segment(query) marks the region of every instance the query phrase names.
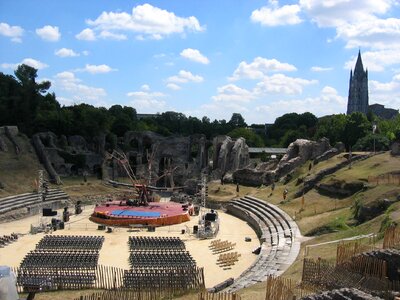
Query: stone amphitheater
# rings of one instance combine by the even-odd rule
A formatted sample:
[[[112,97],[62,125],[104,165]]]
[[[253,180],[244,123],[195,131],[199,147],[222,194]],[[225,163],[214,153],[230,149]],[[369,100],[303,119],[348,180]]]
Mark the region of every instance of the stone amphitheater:
[[[214,291],[220,291],[233,292],[265,280],[268,275],[280,275],[295,261],[300,249],[300,232],[295,222],[284,212],[277,207],[255,198],[246,196],[246,197],[230,201],[226,207],[227,215],[221,212],[222,226],[223,229],[225,220],[227,222],[225,230],[221,230],[218,238],[226,237],[236,242],[236,249],[243,253],[240,263],[229,271],[221,272],[214,262],[215,258],[208,249],[209,240],[201,241],[189,238],[185,240],[188,249],[196,260],[205,270],[205,276],[206,286]],[[26,224],[39,212],[42,207],[51,207],[55,209],[60,209],[69,203],[69,196],[60,189],[48,189],[42,200],[37,193],[29,193],[0,199],[0,219],[9,220],[11,213],[19,212],[19,217],[25,216],[24,220],[11,222],[23,222],[27,220]],[[5,264],[5,250],[10,247],[9,251],[13,251],[12,245],[0,250],[0,264]],[[83,234],[99,234],[94,223],[85,230]],[[168,235],[174,235],[182,229],[179,228],[168,228]],[[120,236],[113,242],[118,242],[131,233],[117,232]],[[28,237],[25,237],[26,245],[25,253],[35,246],[28,241]],[[235,278],[229,285],[219,284],[225,278]],[[70,226],[70,231],[67,230],[68,224],[64,234],[75,234],[74,225]],[[252,244],[244,241],[244,234],[253,238]],[[167,230],[157,229],[157,235],[167,235]],[[250,252],[259,248],[259,254],[255,255]],[[108,239],[112,239],[114,235],[106,235],[106,246]],[[107,261],[100,256],[102,263],[106,265]],[[78,222],[72,216],[71,223]],[[233,234],[231,228],[237,228]],[[86,210],[86,214],[90,214],[90,210]],[[116,264],[111,260],[109,264]],[[126,264],[125,259],[121,265]],[[91,233],[89,228],[94,229]],[[150,234],[146,232],[139,234]],[[38,242],[36,237],[34,243]],[[191,224],[185,227],[190,228]]]

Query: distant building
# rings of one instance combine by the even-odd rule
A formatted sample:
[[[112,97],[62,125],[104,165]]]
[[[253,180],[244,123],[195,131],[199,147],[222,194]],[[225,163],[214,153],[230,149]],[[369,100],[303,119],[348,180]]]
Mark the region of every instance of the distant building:
[[[396,117],[399,113],[399,111],[395,109],[387,108],[384,107],[384,105],[378,104],[374,104],[369,106],[369,110],[377,116],[383,119],[392,119]]]
[[[354,70],[354,73],[351,69],[350,73],[349,90],[347,110],[347,114],[350,114],[354,112],[361,112],[367,115],[369,106],[368,85],[368,71],[364,69],[363,65],[360,50],[358,56]]]

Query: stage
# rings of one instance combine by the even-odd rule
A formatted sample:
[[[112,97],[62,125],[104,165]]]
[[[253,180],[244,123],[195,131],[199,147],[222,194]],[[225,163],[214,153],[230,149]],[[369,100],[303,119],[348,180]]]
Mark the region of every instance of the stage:
[[[183,223],[189,221],[193,211],[193,206],[188,204],[183,204],[172,202],[150,202],[145,206],[126,205],[127,201],[112,201],[101,204],[95,207],[93,213],[90,218],[91,221],[100,224],[110,226],[121,226],[128,227],[134,224],[139,224],[153,226],[164,226]]]

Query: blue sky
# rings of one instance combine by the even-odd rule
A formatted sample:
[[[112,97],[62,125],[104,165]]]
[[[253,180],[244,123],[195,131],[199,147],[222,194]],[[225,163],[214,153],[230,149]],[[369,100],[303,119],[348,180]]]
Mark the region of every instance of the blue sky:
[[[171,110],[198,117],[207,116],[211,119],[229,119],[234,112],[241,113],[248,124],[271,122],[284,113],[309,111],[318,116],[336,113],[345,113],[350,69],[354,67],[356,56],[361,48],[364,65],[369,71],[370,103],[380,103],[395,109],[400,109],[400,4],[394,0],[300,0],[296,1],[222,0],[215,1],[203,0],[138,1],[116,0],[55,1],[51,0],[0,0],[0,71],[11,75],[18,64],[25,63],[38,68],[39,80],[50,80],[59,102],[64,105],[83,103],[108,107],[117,104],[132,106],[140,113],[155,113]]]

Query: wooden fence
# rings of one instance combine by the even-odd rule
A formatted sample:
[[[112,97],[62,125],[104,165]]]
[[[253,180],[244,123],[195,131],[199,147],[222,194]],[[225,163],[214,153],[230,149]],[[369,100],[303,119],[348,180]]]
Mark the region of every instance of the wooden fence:
[[[96,268],[79,269],[55,268],[12,268],[17,278],[17,288],[18,292],[44,290],[60,290],[67,289],[71,290],[82,289],[103,289],[107,290],[124,288],[124,276],[128,271],[120,268],[109,266],[98,265]],[[193,290],[198,291],[204,289],[204,275],[203,268],[198,268],[192,270],[194,281],[183,288],[176,284],[176,279],[180,280],[182,278],[176,278],[176,273],[172,272],[170,274],[166,271],[163,281],[163,285],[144,286],[139,284],[136,288],[131,290],[138,291],[151,290],[152,292],[156,291],[160,292],[166,290],[171,294],[188,290]],[[160,277],[156,280],[160,281]]]
[[[337,265],[342,264],[349,261],[356,255],[365,252],[371,251],[377,249],[374,244],[374,243],[370,241],[367,243],[363,243],[360,241],[353,241],[355,242],[346,243],[342,243],[337,245],[337,249],[336,262]]]
[[[390,174],[384,174],[377,176],[368,176],[368,183],[378,185],[385,184],[389,184],[400,185],[400,174],[394,174],[388,173]]]
[[[389,226],[391,227],[387,228],[384,234],[383,247],[384,249],[391,248],[399,248],[400,246],[400,228],[396,226]]]
[[[116,300],[114,299],[123,300],[148,300],[171,299],[177,295],[171,294],[164,292],[155,290],[149,291],[136,291],[120,289],[121,290],[114,290],[92,293],[94,294],[83,296],[78,297],[80,298],[75,298],[75,300]],[[197,294],[197,300],[239,300],[241,299],[239,295],[234,293],[215,293],[201,292]]]
[[[266,291],[265,300],[292,300],[299,299],[305,296],[315,293],[316,291],[315,289],[305,285],[299,284],[292,280],[287,278],[281,277],[268,276],[266,282]]]
[[[344,287],[355,288],[368,292],[371,291],[384,291],[393,290],[398,291],[400,287],[400,283],[397,281],[390,281],[382,274],[385,274],[387,269],[386,262],[380,260],[372,257],[358,256],[351,261],[340,265],[333,264],[322,259],[313,260],[305,258],[303,264],[302,282],[310,284],[321,289],[335,289]]]

